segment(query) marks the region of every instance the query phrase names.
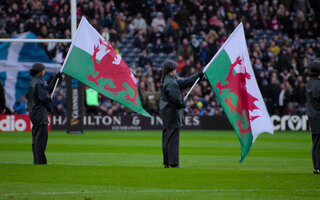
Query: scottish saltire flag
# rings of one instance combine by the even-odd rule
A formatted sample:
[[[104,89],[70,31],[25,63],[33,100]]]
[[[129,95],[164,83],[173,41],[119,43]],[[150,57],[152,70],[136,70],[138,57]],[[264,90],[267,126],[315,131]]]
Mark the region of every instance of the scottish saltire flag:
[[[238,26],[204,69],[205,74],[213,88],[216,95],[221,105],[236,133],[239,139],[241,146],[241,156],[240,161],[241,163],[250,150],[252,144],[259,135],[264,132],[273,134],[273,126],[258,86],[256,80],[250,61],[245,38],[243,26],[241,22]]]
[[[83,16],[70,48],[62,69],[63,73],[67,74],[109,98],[120,103],[130,109],[145,116],[150,117],[150,114],[145,111],[142,106],[134,76],[122,58],[114,49],[88,22]]]
[[[13,107],[17,99],[27,94],[30,80],[31,80],[31,76],[29,75],[29,71],[34,63],[37,62],[43,63],[46,67],[46,74],[44,78],[47,79],[52,75],[50,74],[58,72],[61,67],[61,65],[51,60],[47,55],[42,47],[37,43],[0,43],[0,79],[4,85],[6,98],[6,106],[13,111]],[[30,32],[26,32],[18,35],[14,38],[37,38],[36,35]]]

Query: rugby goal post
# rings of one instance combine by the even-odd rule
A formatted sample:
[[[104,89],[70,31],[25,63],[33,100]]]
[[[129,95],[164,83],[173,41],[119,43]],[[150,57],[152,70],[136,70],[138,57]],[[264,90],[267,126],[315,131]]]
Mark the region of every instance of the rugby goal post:
[[[83,89],[78,81],[74,79],[79,87],[75,88],[72,88],[78,90],[78,91],[79,96],[75,99],[71,99],[73,98],[72,93],[72,89],[69,88],[67,88],[67,100],[71,101],[72,102],[77,101],[77,108],[73,105],[72,107],[72,103],[67,102],[71,108],[72,109],[67,109],[67,133],[83,133],[83,116],[82,111],[84,106],[83,103],[82,91]],[[71,10],[71,39],[64,39],[66,38],[58,39],[39,39],[17,38],[0,38],[0,43],[2,42],[17,43],[71,43],[75,35],[77,26],[76,9],[76,4],[77,4],[76,0],[70,0]],[[57,80],[51,98],[52,98],[56,87],[59,80]],[[78,114],[76,118],[72,117],[76,110]],[[69,80],[73,79],[70,77],[68,77]]]

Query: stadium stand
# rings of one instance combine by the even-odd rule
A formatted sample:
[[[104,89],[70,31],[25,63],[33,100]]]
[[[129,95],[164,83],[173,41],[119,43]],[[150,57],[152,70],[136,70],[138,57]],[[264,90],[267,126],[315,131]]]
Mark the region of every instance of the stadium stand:
[[[180,76],[187,76],[194,72],[202,70],[229,35],[240,22],[244,23],[249,53],[259,86],[270,114],[305,114],[305,84],[308,79],[308,62],[315,58],[320,56],[320,33],[319,20],[320,6],[316,0],[302,0],[298,1],[276,0],[263,1],[259,0],[243,0],[239,1],[231,0],[137,0],[133,1],[117,0],[97,0],[93,1],[85,0],[77,0],[77,13],[78,23],[82,15],[87,17],[91,23],[120,53],[138,80],[141,94],[159,92],[161,71],[161,63],[167,59],[178,60],[178,48],[182,47],[183,39],[187,38],[189,46],[193,49],[187,54],[183,52],[184,57],[183,61],[179,61],[180,71]],[[0,37],[10,37],[23,32],[32,31],[40,38],[70,38],[70,2],[66,0],[0,0]],[[222,111],[207,81],[203,81],[188,98],[186,113],[197,115],[221,115]],[[61,63],[57,56],[62,53],[64,58],[67,52],[69,44],[44,44],[43,46],[51,58]],[[122,106],[100,96],[101,114],[114,113],[125,113]],[[147,50],[148,57],[152,61],[152,65],[139,66],[139,58],[143,49]],[[160,13],[164,15],[165,27],[160,23],[151,28],[151,23]],[[138,11],[148,27],[142,28],[134,24]],[[55,98],[65,97],[64,84],[59,88]],[[153,103],[152,108],[145,104],[147,110],[154,114],[158,103]],[[63,112],[67,109],[63,107],[55,110]],[[121,26],[121,20],[125,20],[124,26]]]

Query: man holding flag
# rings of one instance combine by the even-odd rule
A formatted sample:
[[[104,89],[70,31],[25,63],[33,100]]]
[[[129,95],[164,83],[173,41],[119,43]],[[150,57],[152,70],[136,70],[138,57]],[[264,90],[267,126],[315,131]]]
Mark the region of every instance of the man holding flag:
[[[163,122],[162,148],[163,150],[163,163],[165,168],[172,167],[179,168],[179,135],[180,129],[184,123],[184,109],[186,105],[183,99],[180,91],[186,88],[191,86],[195,82],[197,78],[201,79],[204,75],[203,72],[197,73],[186,79],[175,80],[175,76],[177,67],[178,66],[176,62],[168,60],[163,63],[163,68],[161,81],[162,85],[161,87],[160,108],[161,117]]]
[[[310,79],[307,84],[306,86],[307,108],[307,112],[311,129],[312,135],[312,157],[314,169],[314,174],[320,174],[320,123],[319,125],[320,117],[320,61],[318,60],[313,60],[309,65],[309,71]]]
[[[255,77],[251,64],[247,48],[243,25],[241,22],[203,70],[210,83],[219,102],[235,131],[241,144],[241,154],[240,161],[241,163],[249,152],[253,142],[261,133],[266,132],[273,134],[273,126],[271,122],[270,117],[258,86]],[[187,93],[189,94],[191,90]]]
[[[5,108],[6,102],[5,94],[3,84],[2,86],[2,82],[0,79],[0,114],[4,114],[6,110]]]
[[[49,95],[52,91],[57,80],[58,79],[62,79],[62,74],[60,71],[48,86],[42,77],[45,75],[45,66],[40,63],[34,63],[30,71],[30,75],[32,76],[32,80],[30,82],[28,96],[28,108],[29,114],[32,124],[32,148],[33,152],[34,164],[47,164],[47,160],[45,155],[45,151],[47,143],[48,135],[48,123],[49,125],[48,116],[48,112],[52,112],[52,101]]]
[[[152,117],[143,109],[139,95],[135,77],[134,76],[122,58],[120,54],[118,54],[108,41],[105,40],[94,28],[87,20],[84,16],[82,18],[74,38],[70,47],[66,58],[61,70],[64,73],[78,80],[90,88],[111,99],[118,102],[128,108],[147,117]]]

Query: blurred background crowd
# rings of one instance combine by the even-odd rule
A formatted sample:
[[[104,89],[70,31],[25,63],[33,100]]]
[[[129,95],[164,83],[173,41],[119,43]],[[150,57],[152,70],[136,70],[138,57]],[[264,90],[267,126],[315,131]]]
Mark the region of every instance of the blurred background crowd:
[[[77,0],[77,16],[78,24],[82,16],[86,16],[89,21],[101,34],[121,55],[138,80],[140,96],[145,109],[151,114],[158,114],[158,106],[161,72],[161,63],[166,59],[174,59],[178,64],[178,77],[186,77],[203,69],[239,23],[243,22],[245,29],[248,49],[258,84],[270,114],[284,115],[289,114],[306,114],[305,104],[306,102],[305,85],[308,80],[308,62],[320,56],[320,2],[316,0],[167,0]],[[13,36],[22,32],[31,31],[41,38],[71,38],[70,0],[0,0],[0,37],[4,38]],[[188,98],[185,114],[193,115],[221,115],[224,114],[208,81],[204,79],[193,91]],[[96,101],[86,100],[87,114],[126,114],[131,113],[119,104],[99,94],[95,94]],[[69,47],[70,43],[47,43],[42,45],[50,58],[59,63],[63,63]],[[56,114],[65,114],[66,110],[65,83],[62,83],[54,97],[54,109]],[[15,113],[25,113],[24,97],[15,104]],[[184,96],[187,91],[182,91]]]

